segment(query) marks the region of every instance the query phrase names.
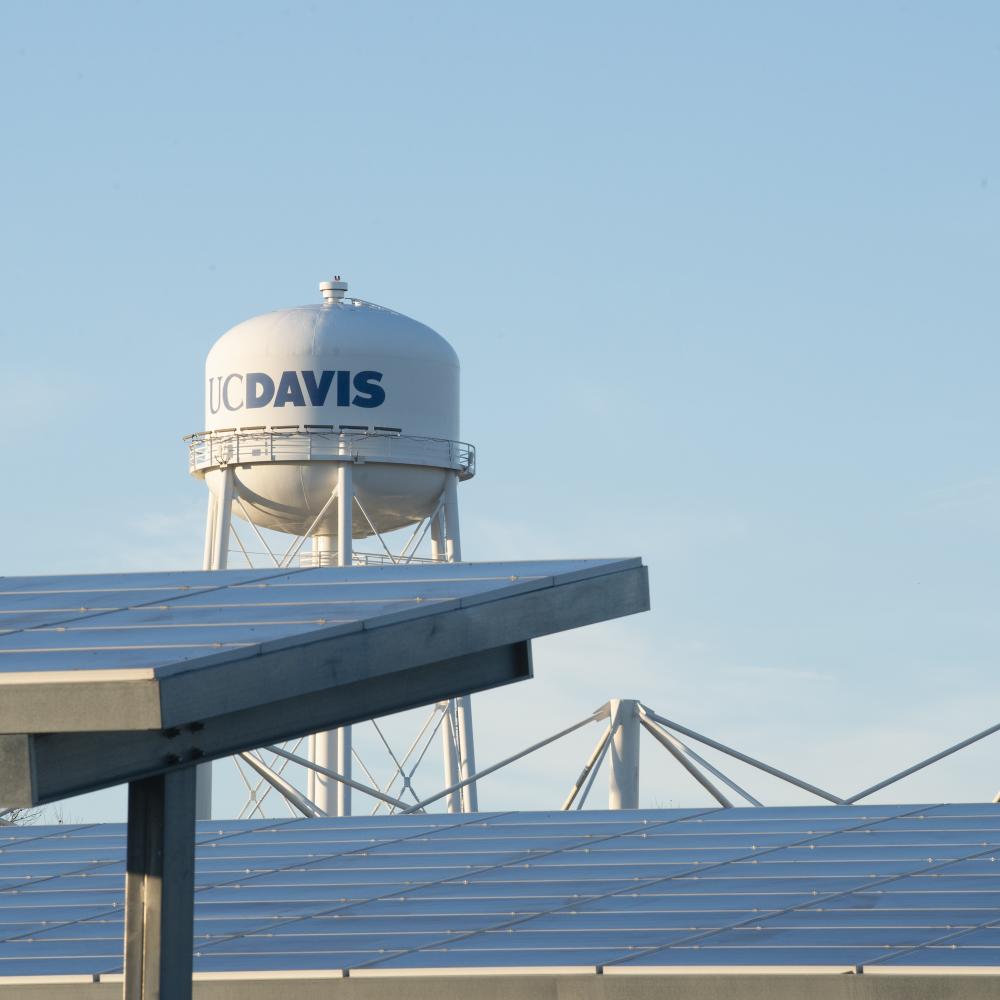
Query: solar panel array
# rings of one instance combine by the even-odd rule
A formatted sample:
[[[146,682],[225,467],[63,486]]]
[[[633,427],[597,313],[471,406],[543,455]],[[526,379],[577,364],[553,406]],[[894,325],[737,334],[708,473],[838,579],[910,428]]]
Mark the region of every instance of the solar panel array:
[[[328,970],[573,969],[610,972],[662,967],[791,966],[856,968],[881,966],[1000,967],[1000,805],[817,807],[434,815],[333,819],[206,822],[198,826],[195,929],[195,972]],[[122,969],[124,824],[0,828],[0,977],[116,973]]]
[[[363,626],[388,624],[494,599],[514,590],[538,589],[634,564],[640,561],[574,560],[539,562],[435,564],[264,571],[168,572],[74,576],[0,578],[0,675],[62,671],[147,669],[159,678],[190,667],[190,661],[314,632],[331,635],[338,626],[346,633]]]

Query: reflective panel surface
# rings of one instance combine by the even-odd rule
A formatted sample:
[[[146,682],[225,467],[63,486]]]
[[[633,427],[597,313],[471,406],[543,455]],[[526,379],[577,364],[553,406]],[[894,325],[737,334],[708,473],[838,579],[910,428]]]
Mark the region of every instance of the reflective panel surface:
[[[325,970],[536,968],[602,969],[730,966],[875,967],[1000,967],[1000,807],[950,805],[757,809],[386,816],[312,820],[212,821],[198,824],[194,968],[206,972]],[[121,970],[125,827],[110,825],[0,828],[0,976],[115,973]]]

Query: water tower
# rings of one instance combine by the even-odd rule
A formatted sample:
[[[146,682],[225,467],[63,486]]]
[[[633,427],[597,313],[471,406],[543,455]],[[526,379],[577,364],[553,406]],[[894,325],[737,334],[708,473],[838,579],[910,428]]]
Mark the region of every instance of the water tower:
[[[388,308],[347,296],[347,283],[338,278],[320,284],[323,302],[254,316],[229,330],[214,345],[207,356],[205,430],[188,437],[190,472],[206,482],[209,492],[204,569],[226,568],[233,516],[248,523],[275,566],[380,564],[412,560],[429,532],[431,560],[461,561],[457,484],[475,475],[475,449],[459,441],[459,360],[453,348],[433,329]],[[471,706],[467,696],[450,705],[444,741],[446,783],[475,774]],[[309,754],[314,763],[351,777],[351,733],[345,728],[311,737]],[[350,787],[310,771],[308,797],[326,814],[350,813]],[[205,764],[199,776],[199,818],[210,817],[211,772]],[[272,551],[261,528],[293,536],[284,552]],[[413,528],[404,546],[394,553],[383,535],[407,527]],[[354,539],[378,538],[379,553],[356,553]],[[469,811],[477,810],[475,784],[467,786],[462,804]],[[448,804],[453,811],[460,807],[456,795]]]

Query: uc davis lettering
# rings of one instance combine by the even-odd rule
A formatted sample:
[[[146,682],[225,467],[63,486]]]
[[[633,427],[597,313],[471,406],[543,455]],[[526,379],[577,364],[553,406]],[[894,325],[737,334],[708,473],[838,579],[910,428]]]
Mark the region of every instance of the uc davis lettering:
[[[355,406],[365,408],[373,408],[382,405],[386,398],[384,389],[380,384],[383,373],[370,370],[356,372],[325,370],[321,372],[307,371],[283,371],[276,382],[270,375],[261,372],[237,373],[208,378],[209,411],[214,415],[222,409],[233,411],[266,407],[303,406],[323,407],[329,401],[339,407]]]

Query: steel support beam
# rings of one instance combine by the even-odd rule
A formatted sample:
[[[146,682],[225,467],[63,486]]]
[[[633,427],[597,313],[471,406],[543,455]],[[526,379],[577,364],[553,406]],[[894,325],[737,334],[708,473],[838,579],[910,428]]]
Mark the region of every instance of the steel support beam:
[[[203,569],[207,571],[227,569],[229,540],[234,492],[234,469],[230,466],[210,474],[219,482],[219,497],[210,488]],[[213,764],[209,762],[197,767],[196,818],[200,820],[210,819],[212,815],[213,781]]]
[[[444,711],[444,719],[441,727],[444,774],[444,788],[451,788],[459,782],[458,758],[456,744],[454,700],[450,700],[443,703]],[[445,802],[447,812],[452,814],[461,812],[461,790],[451,791],[446,797]]]
[[[353,464],[349,458],[338,463],[335,494],[337,505],[337,565],[343,567],[353,565]],[[312,738],[313,762],[326,771],[332,771],[350,778],[352,770],[350,728],[346,727],[317,733]],[[351,786],[333,781],[320,770],[311,780],[314,791],[313,803],[325,814],[338,816],[351,815]],[[350,454],[349,441],[341,434],[339,453],[346,456]]]
[[[129,783],[126,863],[125,954],[123,995],[126,1000],[190,1000],[192,993],[194,850],[196,776],[194,767],[187,767]]]
[[[836,804],[850,804],[846,800],[760,761],[662,716],[644,706],[644,714],[651,720],[668,730],[675,731],[784,781]]]
[[[461,791],[462,812],[478,812],[478,797],[477,784],[473,778],[476,773],[475,744],[471,698],[467,696],[462,696],[454,700],[455,733],[457,740],[459,775],[464,784]],[[457,489],[459,476],[455,473],[447,476],[443,502],[445,557],[448,562],[462,562],[461,538]]]
[[[639,793],[639,720],[637,699],[614,699],[609,702],[612,730],[609,778],[609,792],[608,809],[638,809]]]
[[[442,561],[444,552],[444,536],[443,513],[444,509],[443,504],[444,502],[443,497],[431,517],[430,525],[431,531],[431,558],[435,561]]]
[[[601,709],[595,714],[528,747],[523,750],[488,767],[473,775],[468,779],[446,788],[427,798],[403,810],[404,813],[414,813],[460,789],[464,788],[469,782],[476,781],[493,773],[558,740],[582,727],[605,717]]]
[[[323,816],[312,801],[302,795],[288,782],[279,774],[265,764],[258,756],[250,752],[243,752],[238,756],[304,816],[308,818],[317,818]]]
[[[215,524],[217,516],[217,500],[215,494],[209,490],[208,495],[203,560],[203,570],[207,571],[213,569],[213,564]]]
[[[468,782],[462,790],[462,812],[479,812],[478,802],[477,783],[472,779],[476,772],[475,753],[472,718],[471,696],[465,695],[454,700],[456,724],[456,732],[458,739],[458,753],[459,771],[461,779]]]
[[[570,809],[598,761],[603,755],[607,744],[611,736],[612,728],[609,724],[603,732],[580,774],[560,808],[563,812]]]
[[[674,758],[723,808],[732,808],[733,804],[687,757],[673,738],[643,716],[640,720],[642,725]]]
[[[446,554],[446,560],[450,562],[462,562],[462,555],[457,494],[458,477],[457,472],[447,475],[444,497],[444,511]]]
[[[352,775],[352,729],[349,725],[336,730],[336,764],[335,769],[338,773],[349,779]],[[342,782],[336,782],[336,816],[351,816],[351,797],[352,785]]]

